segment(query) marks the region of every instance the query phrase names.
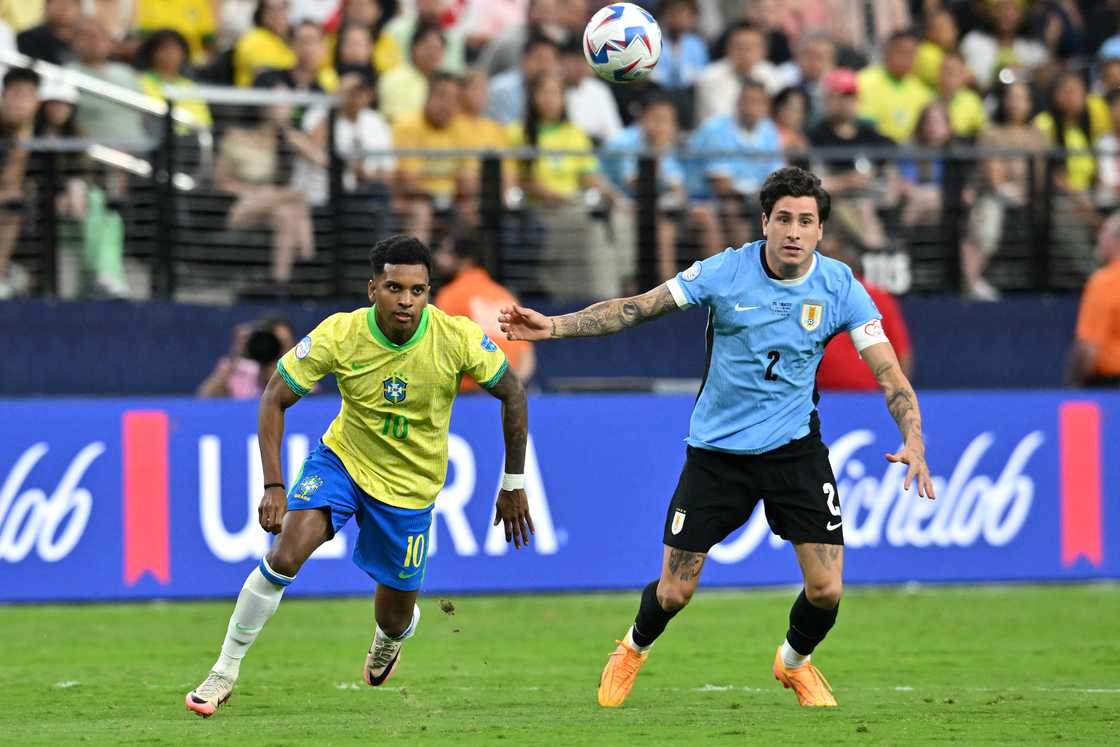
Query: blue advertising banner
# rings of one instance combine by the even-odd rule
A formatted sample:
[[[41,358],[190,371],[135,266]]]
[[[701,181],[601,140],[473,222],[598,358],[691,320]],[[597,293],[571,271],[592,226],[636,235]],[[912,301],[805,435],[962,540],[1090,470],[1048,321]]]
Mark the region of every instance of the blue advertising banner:
[[[118,400],[0,400],[0,601],[233,596],[271,540],[257,525],[256,508],[262,489],[253,403],[126,399]],[[878,395],[827,395],[821,405],[823,434],[830,449],[843,509],[848,583],[1118,578],[1120,568],[1120,393],[927,393],[922,398],[929,457],[939,499],[933,503],[901,490],[905,467],[886,463],[882,454],[898,447],[899,436]],[[437,502],[425,588],[433,593],[626,588],[643,585],[660,572],[662,522],[685,455],[684,443],[692,397],[644,395],[545,395],[530,399],[531,438],[526,475],[537,533],[530,549],[515,551],[491,523],[503,456],[498,403],[484,396],[459,400],[452,420],[448,481]],[[744,527],[713,549],[703,575],[706,585],[763,585],[798,581],[795,555],[770,532],[761,509]],[[373,583],[349,561],[357,529],[352,524],[307,562],[289,593],[322,595],[369,592]],[[289,483],[337,410],[337,399],[309,398],[289,410],[283,451]]]

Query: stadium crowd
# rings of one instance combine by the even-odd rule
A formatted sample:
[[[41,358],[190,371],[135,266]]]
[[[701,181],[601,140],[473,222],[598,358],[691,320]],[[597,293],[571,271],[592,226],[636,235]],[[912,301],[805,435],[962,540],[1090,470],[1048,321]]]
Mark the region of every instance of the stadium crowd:
[[[836,199],[831,229],[852,251],[871,255],[905,250],[906,238],[944,220],[948,161],[904,148],[945,149],[963,144],[1018,150],[1027,155],[979,158],[959,181],[966,209],[958,238],[963,291],[971,299],[995,300],[1000,293],[983,274],[1011,223],[1022,220],[1032,201],[1031,153],[1059,146],[1073,151],[1053,171],[1055,232],[1086,278],[1095,267],[1094,235],[1120,199],[1120,2],[1107,0],[646,0],[665,33],[663,54],[650,82],[616,87],[596,78],[584,60],[580,35],[600,0],[23,0],[0,3],[0,46],[161,99],[166,86],[222,85],[338,94],[340,102],[333,140],[345,166],[342,187],[369,212],[400,216],[393,227],[436,242],[478,224],[479,159],[391,154],[392,148],[457,151],[533,147],[561,152],[517,157],[502,165],[505,193],[540,211],[542,286],[556,298],[612,295],[633,287],[637,151],[658,150],[657,274],[666,278],[685,263],[757,234],[756,191],[767,174],[783,162],[811,164]],[[287,283],[297,261],[316,256],[313,211],[328,201],[327,113],[315,107],[274,106],[235,126],[222,126],[202,98],[176,105],[197,128],[213,130],[218,143],[211,185],[232,199],[226,223],[231,230],[261,228],[271,232],[272,281]],[[28,291],[10,257],[21,223],[19,196],[36,171],[21,139],[50,135],[126,140],[160,132],[135,110],[51,80],[12,68],[0,100],[0,135],[5,141],[0,184],[0,298]],[[76,159],[60,198],[60,214],[76,224],[58,240],[78,250],[84,271],[99,293],[127,294],[121,267],[122,225],[114,207],[128,189],[121,178],[96,177]]]

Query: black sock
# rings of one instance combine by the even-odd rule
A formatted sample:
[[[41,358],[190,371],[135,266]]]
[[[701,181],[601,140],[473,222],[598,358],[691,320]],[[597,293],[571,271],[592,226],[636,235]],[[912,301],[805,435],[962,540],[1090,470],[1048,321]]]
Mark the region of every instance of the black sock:
[[[825,637],[835,623],[838,612],[838,605],[831,609],[824,609],[813,606],[808,600],[803,589],[792,606],[789,617],[789,627],[786,638],[791,647],[800,654],[804,656],[811,654],[814,649]]]
[[[646,647],[652,644],[664,631],[668,623],[678,611],[669,612],[663,609],[657,599],[656,593],[658,584],[656,580],[645,586],[642,594],[640,607],[633,626],[632,639],[636,646]]]

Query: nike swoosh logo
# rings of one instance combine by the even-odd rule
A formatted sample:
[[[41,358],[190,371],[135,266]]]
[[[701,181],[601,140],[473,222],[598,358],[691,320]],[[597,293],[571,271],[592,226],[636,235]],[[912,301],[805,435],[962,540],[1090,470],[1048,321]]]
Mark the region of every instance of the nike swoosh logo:
[[[359,370],[369,366],[373,364],[367,363],[361,364],[354,363],[352,366],[352,370]]]
[[[842,521],[834,523],[836,524],[829,522],[826,526],[827,531],[833,531],[838,528],[842,525]]]
[[[403,571],[398,574],[398,579],[407,579],[413,577],[421,571],[418,570],[406,575]]]
[[[755,306],[741,306],[740,304],[736,304],[735,309],[738,312],[753,310],[761,308],[761,306],[753,305]]]
[[[255,627],[245,626],[239,623],[235,623],[235,627],[239,632],[250,633],[254,633],[258,632],[263,628],[259,626]]]

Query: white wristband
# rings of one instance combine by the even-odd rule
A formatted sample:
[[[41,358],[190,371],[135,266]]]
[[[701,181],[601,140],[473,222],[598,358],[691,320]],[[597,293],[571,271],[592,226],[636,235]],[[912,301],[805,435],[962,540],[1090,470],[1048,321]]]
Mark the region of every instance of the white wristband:
[[[501,487],[502,491],[522,490],[525,486],[525,478],[524,474],[513,474],[503,473]]]

